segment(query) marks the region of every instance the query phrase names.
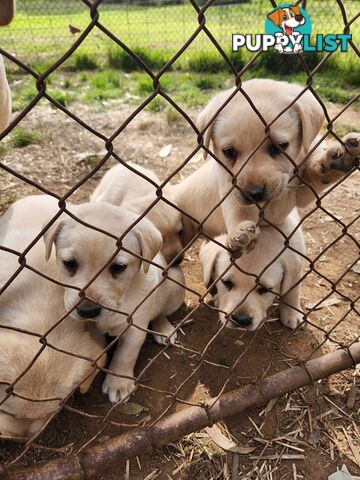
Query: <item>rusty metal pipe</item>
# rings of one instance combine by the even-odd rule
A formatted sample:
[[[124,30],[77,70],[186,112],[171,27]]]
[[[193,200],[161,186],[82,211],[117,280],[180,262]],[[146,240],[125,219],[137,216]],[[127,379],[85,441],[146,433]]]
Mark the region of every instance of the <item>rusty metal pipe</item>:
[[[149,430],[141,429],[136,429],[110,439],[103,443],[87,448],[77,456],[62,457],[36,466],[21,468],[14,468],[0,474],[1,480],[86,480],[131,457],[143,454],[153,449],[177,440],[183,436],[210,425],[210,424],[240,412],[250,407],[257,406],[315,381],[351,367],[360,362],[360,342],[356,342],[348,349],[338,350],[309,361],[303,366],[296,366],[273,375],[255,384],[248,385],[221,396],[210,410],[210,416],[206,414],[206,409],[202,407],[189,407],[171,415],[160,421]],[[204,404],[210,407],[214,399],[210,399]]]

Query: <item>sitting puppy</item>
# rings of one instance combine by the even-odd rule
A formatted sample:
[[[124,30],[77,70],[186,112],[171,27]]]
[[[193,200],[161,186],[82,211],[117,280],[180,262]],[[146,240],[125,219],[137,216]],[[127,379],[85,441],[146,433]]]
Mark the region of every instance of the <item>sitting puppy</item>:
[[[156,187],[162,183],[157,176],[152,171],[129,162],[128,166],[149,178],[152,182],[146,180],[128,168],[120,164],[113,167],[106,173],[94,192],[91,197],[91,201],[96,202],[106,202],[116,205],[120,205],[140,215],[156,200]],[[173,207],[160,199],[152,208],[146,216],[160,231],[163,237],[162,253],[169,264],[181,251],[182,247],[181,239],[182,231],[181,213]],[[166,185],[163,190],[165,198],[175,204],[174,196],[170,185]],[[175,263],[180,263],[183,256],[178,256]]]
[[[97,371],[92,364],[99,357],[98,364],[103,367],[107,355],[100,356],[105,346],[105,339],[94,327],[68,317],[60,321],[67,314],[64,305],[64,288],[25,268],[9,284],[9,280],[20,267],[17,255],[0,250],[0,287],[3,291],[0,297],[0,435],[20,440],[27,440],[37,435],[61,407],[59,402],[65,400],[78,386],[83,394],[87,391]],[[26,248],[39,232],[33,225],[30,216],[26,217],[11,208],[0,220],[0,245],[21,252]],[[55,262],[45,262],[45,253],[44,244],[40,240],[26,255],[26,263],[51,277],[56,277],[56,269]],[[39,340],[43,334],[47,345],[43,348],[44,343]]]
[[[230,267],[230,257],[226,247],[226,235],[220,236],[216,240],[223,244],[225,248],[211,242],[203,244],[200,250],[200,260],[203,270],[204,281],[207,288],[213,285],[212,292],[216,293],[216,305],[220,310],[220,320],[229,327],[236,328],[241,327],[253,331],[265,320],[267,311],[276,297],[280,297],[280,319],[283,324],[292,329],[296,328],[303,320],[300,302],[300,282],[303,260],[302,255],[305,251],[302,232],[299,227],[291,237],[288,245],[296,251],[284,247],[284,237],[278,230],[272,227],[262,227],[260,236],[257,226],[251,222],[243,222],[238,226],[242,232],[241,237],[244,255],[236,261],[236,265]],[[281,227],[282,232],[288,237],[300,221],[295,208]],[[251,252],[250,244],[258,237],[256,246]],[[227,321],[226,314],[230,315]]]
[[[320,194],[331,183],[336,181],[358,164],[360,152],[360,134],[348,134],[342,139],[345,146],[336,141],[321,143],[306,161],[302,162],[315,143],[324,119],[323,108],[309,90],[302,94],[303,86],[271,80],[253,79],[243,83],[242,87],[245,93],[229,90],[216,95],[201,113],[198,122],[200,131],[204,131],[204,158],[212,151],[218,161],[211,158],[195,172],[173,187],[176,202],[180,209],[199,221],[205,220],[203,231],[212,237],[227,233],[229,246],[235,256],[238,246],[238,224],[244,220],[259,221],[259,210],[263,208],[264,217],[262,223],[280,225],[295,207],[304,207],[316,199],[316,194]],[[184,239],[186,245],[197,232],[197,224],[183,214]],[[270,138],[266,135],[264,122],[270,124]],[[298,177],[293,178],[295,166],[299,166]],[[259,113],[255,112],[247,97],[252,100]],[[234,184],[236,188],[229,194]],[[221,206],[215,208],[222,199]]]
[[[175,342],[176,336],[167,316],[176,311],[183,302],[185,290],[171,279],[183,284],[184,280],[180,266],[171,267],[168,271],[168,279],[162,275],[162,270],[167,265],[160,251],[162,244],[161,234],[147,218],[138,222],[121,240],[121,250],[117,246],[117,240],[138,218],[137,214],[107,203],[90,203],[68,206],[72,215],[102,231],[97,231],[80,223],[64,212],[44,234],[46,259],[52,261],[52,245],[56,248],[58,280],[74,288],[65,288],[64,303],[66,310],[72,310],[71,316],[76,324],[79,320],[92,320],[101,332],[114,336],[121,336],[118,347],[111,362],[110,369],[115,375],[108,374],[103,385],[103,390],[113,402],[126,398],[134,389],[134,367],[141,347],[144,342],[150,321],[158,342],[165,344],[167,336],[171,342]],[[46,196],[31,196],[16,202],[9,211],[8,225],[13,229],[30,218],[39,231],[39,225],[46,225],[58,210],[56,199]],[[82,301],[78,294],[80,289],[84,289],[86,294]],[[152,260],[162,268],[149,264]],[[139,260],[140,256],[147,260]]]

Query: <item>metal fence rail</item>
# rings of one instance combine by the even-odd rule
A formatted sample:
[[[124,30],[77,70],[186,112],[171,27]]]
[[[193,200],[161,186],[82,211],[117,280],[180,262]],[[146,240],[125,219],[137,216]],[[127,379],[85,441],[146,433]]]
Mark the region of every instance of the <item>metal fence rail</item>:
[[[197,26],[190,32],[184,33],[184,41],[177,39],[179,48],[166,65],[157,73],[152,72],[147,66],[131,49],[132,40],[117,34],[116,29],[102,22],[102,9],[113,8],[111,4],[102,5],[101,0],[93,2],[83,0],[88,20],[82,24],[76,39],[71,36],[70,47],[62,46],[62,55],[40,76],[24,61],[15,56],[11,47],[0,46],[0,54],[36,79],[37,95],[0,135],[0,141],[17,127],[42,98],[46,98],[53,106],[60,110],[72,120],[102,141],[107,152],[99,162],[65,194],[61,197],[37,182],[28,178],[5,163],[0,163],[0,168],[13,176],[58,200],[59,212],[37,236],[24,252],[10,252],[18,256],[19,268],[0,290],[2,295],[22,270],[29,267],[25,256],[63,211],[91,229],[100,230],[78,218],[67,208],[67,201],[82,186],[112,157],[123,165],[127,165],[116,151],[113,142],[145,107],[157,96],[161,96],[179,112],[192,128],[198,145],[173,173],[166,178],[157,190],[157,198],[153,204],[164,201],[179,210],[178,206],[165,196],[164,187],[199,151],[204,150],[226,169],[222,163],[207,146],[204,138],[209,125],[200,131],[189,116],[161,87],[161,78],[198,36],[203,35],[218,51],[231,70],[237,90],[246,95],[242,87],[242,76],[249,66],[238,72],[224,51],[218,38],[212,33],[213,9],[214,1],[210,0],[200,7],[194,0],[181,7]],[[323,341],[317,345],[311,356],[295,357],[297,366],[262,381],[258,384],[230,394],[224,392],[236,366],[246,351],[254,346],[252,340],[241,353],[233,366],[228,368],[228,379],[220,389],[219,394],[207,402],[190,402],[182,396],[182,387],[189,382],[204,364],[215,369],[215,363],[208,356],[212,342],[221,335],[225,327],[221,326],[203,349],[195,350],[179,344],[173,347],[197,354],[197,362],[191,373],[177,388],[167,391],[155,389],[159,395],[171,398],[170,405],[144,429],[92,446],[109,422],[114,408],[109,406],[107,414],[94,416],[100,424],[97,433],[88,440],[89,448],[53,461],[43,466],[33,466],[18,470],[12,470],[31,449],[38,435],[26,442],[21,452],[2,468],[2,478],[16,479],[51,478],[66,479],[89,478],[101,472],[108,460],[112,463],[145,451],[145,445],[148,441],[153,448],[193,430],[212,423],[243,408],[273,398],[328,375],[353,366],[360,361],[359,337],[344,344],[337,340],[333,334],[334,329],[327,331],[313,324],[310,317],[316,306],[304,313],[304,322],[319,330],[323,335]],[[113,133],[109,138],[83,120],[75,113],[51,97],[47,92],[46,82],[51,73],[59,68],[87,41],[88,36],[99,34],[126,51],[153,80],[154,90]],[[318,144],[329,138],[344,143],[333,130],[334,119],[330,117],[324,104],[312,87],[312,80],[319,70],[319,65],[311,71],[307,67],[306,56],[301,56],[301,61],[307,76],[307,83],[303,90],[291,103],[288,108],[308,90],[315,96],[325,113],[327,129]],[[341,0],[336,0],[336,16],[342,24],[342,32],[352,28],[354,19],[351,1],[349,11]],[[334,218],[332,213],[322,205],[322,200],[357,169],[353,169],[322,195],[314,195],[315,201],[310,213],[303,216],[297,229],[313,211],[320,209]],[[339,281],[332,281],[324,298],[335,292],[349,303],[349,309],[343,317],[337,319],[339,324],[350,314],[360,315],[354,300],[341,293],[338,288]],[[181,319],[175,329],[180,329],[194,313],[203,307],[211,287],[204,293],[195,291],[185,284],[184,289],[196,294],[198,301],[197,305]],[[135,380],[138,388],[150,389],[144,379],[155,362],[170,346],[166,344],[155,357],[150,359]],[[337,348],[336,352],[316,360],[310,359],[330,339]],[[116,337],[97,359],[92,359],[93,370],[108,373],[109,369],[101,365],[101,358],[120,337]],[[201,235],[214,242],[203,230],[204,221],[195,220],[198,226],[196,235],[184,248],[185,253]],[[0,400],[0,406],[10,397],[17,395],[16,385],[24,373],[8,384],[6,396]],[[78,306],[86,296],[86,290],[101,273],[101,269],[84,288],[66,285],[79,291]],[[321,277],[321,273],[317,271],[313,259],[304,255],[308,268],[301,281],[314,272]],[[351,225],[343,224],[341,233],[320,252],[319,257],[346,234]],[[175,418],[166,416],[173,405],[188,406]],[[55,348],[44,335],[39,338],[40,350]],[[122,248],[121,242],[132,226],[117,239],[108,232],[101,232],[117,241],[118,251]],[[226,6],[221,6],[216,11],[217,19],[226,14]],[[360,97],[357,93],[338,115],[345,111]],[[266,11],[274,7],[275,3],[262,1],[261,5]],[[266,203],[259,211],[259,221],[266,217]],[[136,219],[135,225],[150,212],[152,205]],[[35,273],[54,283],[62,283],[44,275],[40,270]],[[270,124],[264,123],[265,136],[270,138]],[[129,328],[134,328],[131,312],[127,312]],[[68,408],[68,396],[60,401],[60,407]],[[228,102],[229,97],[210,121],[210,125]],[[256,114],[262,117],[251,99],[247,100]],[[294,177],[299,176],[299,167],[288,157],[294,166]],[[332,54],[327,52],[320,64],[325,64]],[[359,51],[352,41],[351,46],[355,55],[359,57]],[[170,265],[162,270],[163,277],[167,278]],[[351,269],[350,264],[341,274],[340,279]],[[52,330],[65,319],[56,319]],[[235,174],[232,190],[238,189]],[[194,220],[186,211],[181,211],[182,215]],[[224,312],[228,321],[233,312]],[[72,409],[80,415],[87,413],[80,410]],[[226,197],[215,206],[220,208]],[[216,306],[210,306],[214,311],[221,312]],[[174,431],[174,419],[179,430]],[[28,402],[40,401],[29,397]],[[30,335],[37,335],[32,331],[25,331]],[[27,370],[36,362],[35,357]],[[240,12],[243,5],[236,5]],[[284,382],[291,375],[292,381]],[[285,112],[277,112],[278,118]],[[6,326],[15,331],[22,330]],[[302,163],[308,160],[308,154]],[[312,187],[301,179],[313,191]]]

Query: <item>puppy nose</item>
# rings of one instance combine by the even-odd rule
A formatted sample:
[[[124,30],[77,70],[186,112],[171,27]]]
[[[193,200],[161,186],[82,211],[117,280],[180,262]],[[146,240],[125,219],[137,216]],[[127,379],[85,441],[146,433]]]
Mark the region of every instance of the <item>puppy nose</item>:
[[[301,15],[296,15],[295,18],[295,20],[299,22],[303,20],[304,17]]]
[[[88,319],[98,317],[101,312],[101,307],[88,301],[83,301],[77,309],[77,313],[83,318]]]
[[[252,317],[251,317],[247,315],[232,315],[231,318],[232,321],[238,325],[242,327],[249,327],[252,323]]]
[[[255,202],[259,202],[263,200],[264,200],[266,187],[263,185],[259,186],[257,186],[251,187],[244,191],[244,196],[249,200]]]

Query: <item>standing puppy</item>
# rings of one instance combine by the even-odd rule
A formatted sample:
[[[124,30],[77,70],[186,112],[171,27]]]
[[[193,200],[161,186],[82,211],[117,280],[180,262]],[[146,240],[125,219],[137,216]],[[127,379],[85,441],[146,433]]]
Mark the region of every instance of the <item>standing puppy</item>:
[[[336,181],[357,164],[360,153],[360,134],[348,134],[343,138],[346,148],[337,142],[323,142],[301,166],[299,165],[315,143],[324,118],[321,106],[310,91],[303,92],[302,86],[271,80],[254,79],[243,83],[244,92],[253,102],[258,112],[251,106],[244,94],[230,90],[219,94],[213,98],[199,116],[199,130],[205,130],[204,137],[205,159],[210,149],[219,161],[212,158],[174,188],[176,202],[182,210],[201,222],[214,210],[204,224],[204,232],[211,236],[227,233],[229,246],[235,253],[238,246],[238,224],[245,220],[258,221],[260,208],[265,210],[262,224],[267,225],[267,221],[280,226],[295,207],[304,207],[316,198],[313,191],[319,194],[332,182]],[[184,239],[187,244],[197,232],[197,225],[183,214]],[[266,135],[264,121],[270,125],[270,138]],[[293,177],[296,166],[299,166],[298,176]],[[214,208],[223,199],[220,207]]]
[[[152,171],[129,162],[128,168],[120,164],[113,167],[106,173],[94,192],[91,197],[91,201],[96,202],[105,202],[124,207],[140,215],[156,200],[156,186],[160,185],[161,181]],[[175,208],[164,201],[160,199],[151,209],[146,216],[159,230],[162,234],[163,240],[162,253],[169,264],[182,250],[182,245],[181,241],[182,229],[181,213]],[[170,185],[166,185],[163,190],[164,196],[170,202],[175,204],[175,199]],[[151,180],[150,182],[130,169],[130,167]],[[182,259],[180,255],[175,263],[180,263]]]

